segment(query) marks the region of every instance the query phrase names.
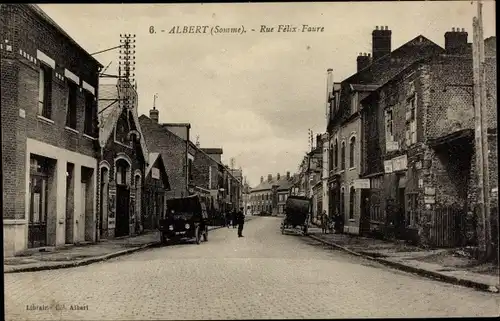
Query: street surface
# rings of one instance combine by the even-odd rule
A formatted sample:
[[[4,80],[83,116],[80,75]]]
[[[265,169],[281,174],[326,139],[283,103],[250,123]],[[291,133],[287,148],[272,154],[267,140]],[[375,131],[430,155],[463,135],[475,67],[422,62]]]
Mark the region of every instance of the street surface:
[[[37,319],[90,320],[207,319],[330,318],[372,317],[496,316],[500,314],[500,296],[427,279],[391,269],[363,259],[326,247],[309,238],[296,235],[281,235],[279,228],[280,218],[258,217],[245,224],[244,238],[238,238],[236,229],[223,228],[211,232],[207,243],[178,245],[155,248],[84,267],[27,273],[4,274],[6,320]],[[51,305],[48,311],[28,310],[35,306]],[[70,310],[71,305],[78,305],[84,310]]]

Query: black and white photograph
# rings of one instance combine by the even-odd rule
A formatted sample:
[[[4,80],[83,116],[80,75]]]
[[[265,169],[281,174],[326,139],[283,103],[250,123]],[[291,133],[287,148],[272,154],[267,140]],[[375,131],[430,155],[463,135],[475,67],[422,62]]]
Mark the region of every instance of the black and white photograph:
[[[394,1],[147,3],[22,3],[0,4],[1,193],[5,320],[232,320],[479,317],[500,317],[500,304],[497,118],[496,2],[492,0],[461,1]]]

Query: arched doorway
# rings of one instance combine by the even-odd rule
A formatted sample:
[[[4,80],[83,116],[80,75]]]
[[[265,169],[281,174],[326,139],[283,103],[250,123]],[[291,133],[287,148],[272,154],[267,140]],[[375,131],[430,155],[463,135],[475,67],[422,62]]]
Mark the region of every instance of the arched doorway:
[[[129,235],[130,201],[130,183],[129,181],[130,165],[125,159],[119,159],[115,162],[116,182],[116,218],[115,237],[117,237]]]
[[[109,186],[109,168],[102,166],[100,173],[100,199],[99,222],[99,238],[107,238],[108,222],[107,223],[108,218]]]

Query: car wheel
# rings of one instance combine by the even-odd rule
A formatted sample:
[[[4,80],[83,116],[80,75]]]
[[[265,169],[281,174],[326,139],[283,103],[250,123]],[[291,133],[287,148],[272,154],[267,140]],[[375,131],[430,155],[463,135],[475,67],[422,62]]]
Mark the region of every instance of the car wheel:
[[[160,236],[160,240],[162,245],[166,245],[167,243],[167,238],[164,233],[161,233]]]
[[[196,244],[200,244],[201,240],[200,235],[200,229],[198,225],[195,229],[195,238]]]

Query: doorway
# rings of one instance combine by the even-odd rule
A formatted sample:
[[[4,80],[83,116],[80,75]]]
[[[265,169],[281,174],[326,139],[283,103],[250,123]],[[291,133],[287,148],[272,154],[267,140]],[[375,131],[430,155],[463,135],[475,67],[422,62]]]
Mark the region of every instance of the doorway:
[[[65,244],[72,244],[74,241],[73,229],[74,229],[74,196],[74,164],[70,163],[67,163],[66,196],[66,206],[65,229]]]
[[[116,218],[115,237],[125,236],[129,234],[129,221],[130,211],[129,213],[130,192],[126,185],[117,185],[117,195]]]
[[[30,159],[30,176],[29,187],[30,199],[29,210],[28,233],[28,247],[33,248],[42,247],[47,245],[47,217],[49,197],[48,198],[50,178],[50,174],[54,168],[54,162],[50,162],[48,158],[41,157],[33,154]]]

